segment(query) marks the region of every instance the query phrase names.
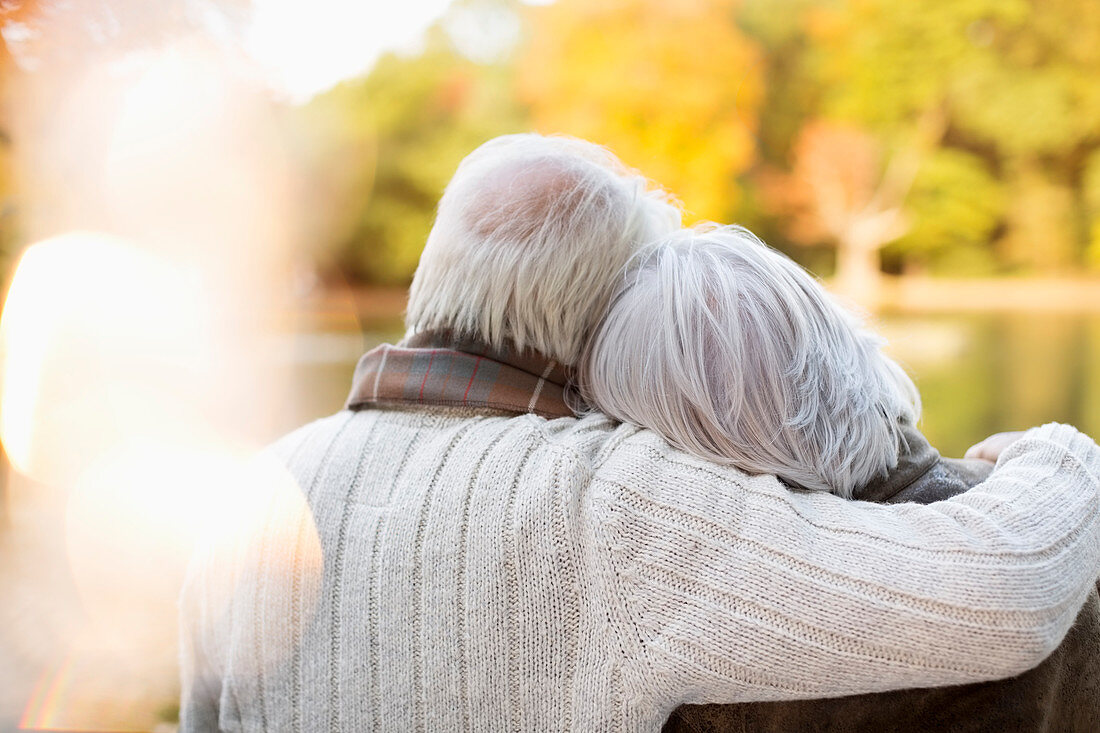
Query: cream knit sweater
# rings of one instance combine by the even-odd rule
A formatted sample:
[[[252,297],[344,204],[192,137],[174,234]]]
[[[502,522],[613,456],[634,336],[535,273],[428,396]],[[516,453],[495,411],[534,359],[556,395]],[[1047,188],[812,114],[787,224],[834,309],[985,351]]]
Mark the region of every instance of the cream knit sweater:
[[[1060,643],[1100,569],[1100,448],[1069,426],[1035,428],[1006,452],[990,479],[962,496],[932,505],[876,505],[787,490],[774,477],[749,475],[685,456],[649,432],[615,425],[600,416],[551,420],[429,409],[341,412],[292,433],[274,447],[296,477],[311,510],[290,534],[271,521],[232,550],[211,550],[196,556],[182,599],[184,684],[182,729],[255,731],[656,730],[679,703],[791,699],[967,682],[1014,675],[1036,664]],[[314,525],[322,558],[308,553]]]

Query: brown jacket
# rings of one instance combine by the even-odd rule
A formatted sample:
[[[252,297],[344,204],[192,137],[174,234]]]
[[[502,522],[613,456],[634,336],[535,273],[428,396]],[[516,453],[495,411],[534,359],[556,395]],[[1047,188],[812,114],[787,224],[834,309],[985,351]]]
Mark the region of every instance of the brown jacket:
[[[728,732],[793,733],[805,731],[837,732],[946,731],[1001,733],[1007,731],[1100,732],[1100,596],[1094,589],[1061,646],[1039,666],[1019,676],[1005,680],[950,687],[905,690],[821,700],[734,704],[684,705],[673,712],[663,729],[664,733],[711,733]],[[943,459],[915,428],[906,428],[906,445],[897,471],[855,493],[857,499],[886,503],[916,502],[925,504],[949,498],[982,481],[992,468],[986,462]]]

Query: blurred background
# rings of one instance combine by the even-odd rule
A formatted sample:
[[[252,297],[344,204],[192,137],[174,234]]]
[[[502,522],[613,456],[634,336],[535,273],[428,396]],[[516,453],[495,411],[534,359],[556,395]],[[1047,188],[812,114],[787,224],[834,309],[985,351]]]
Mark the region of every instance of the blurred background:
[[[247,517],[250,454],[284,431],[340,409],[358,355],[382,341],[400,338],[404,298],[440,195],[460,159],[486,139],[509,132],[568,133],[603,144],[681,199],[688,219],[742,223],[822,277],[880,329],[923,393],[925,432],[945,455],[957,455],[988,434],[1058,419],[1100,435],[1100,5],[1092,0],[410,0],[388,6],[341,0],[0,0],[0,257],[5,303],[0,329],[0,432],[6,457],[0,487],[0,729],[171,730],[176,717],[175,596],[190,548],[230,495]]]

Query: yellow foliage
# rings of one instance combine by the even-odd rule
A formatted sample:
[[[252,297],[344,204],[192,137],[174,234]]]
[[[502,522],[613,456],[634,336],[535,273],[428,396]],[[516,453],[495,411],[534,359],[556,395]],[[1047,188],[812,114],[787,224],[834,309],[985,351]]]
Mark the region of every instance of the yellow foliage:
[[[533,8],[532,37],[519,64],[518,93],[531,109],[534,124],[539,131],[570,134],[605,144],[624,160],[681,197],[690,218],[728,220],[737,207],[739,192],[736,177],[755,160],[755,132],[763,87],[760,49],[735,24],[735,0],[693,0],[672,3],[660,0],[562,0],[548,7]]]

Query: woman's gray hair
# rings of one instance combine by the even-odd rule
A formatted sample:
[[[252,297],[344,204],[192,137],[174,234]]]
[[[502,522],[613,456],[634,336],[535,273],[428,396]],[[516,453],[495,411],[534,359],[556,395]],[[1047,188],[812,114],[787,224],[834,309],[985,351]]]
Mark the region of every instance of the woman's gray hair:
[[[667,235],[680,227],[680,213],[667,196],[601,146],[571,138],[524,134],[499,137],[480,146],[462,162],[440,201],[437,216],[412,284],[406,319],[408,331],[443,330],[483,341],[491,346],[534,349],[568,366],[576,364],[585,343],[604,314],[620,270],[642,243]]]
[[[901,421],[917,421],[920,395],[906,373],[880,350],[883,342],[830,297],[821,284],[799,266],[740,226],[685,230],[639,254],[631,264],[602,325],[595,334],[581,368],[582,393],[594,406],[615,418],[654,430],[675,446],[690,453],[752,472],[776,474],[794,486],[850,497],[853,490],[897,466]]]

